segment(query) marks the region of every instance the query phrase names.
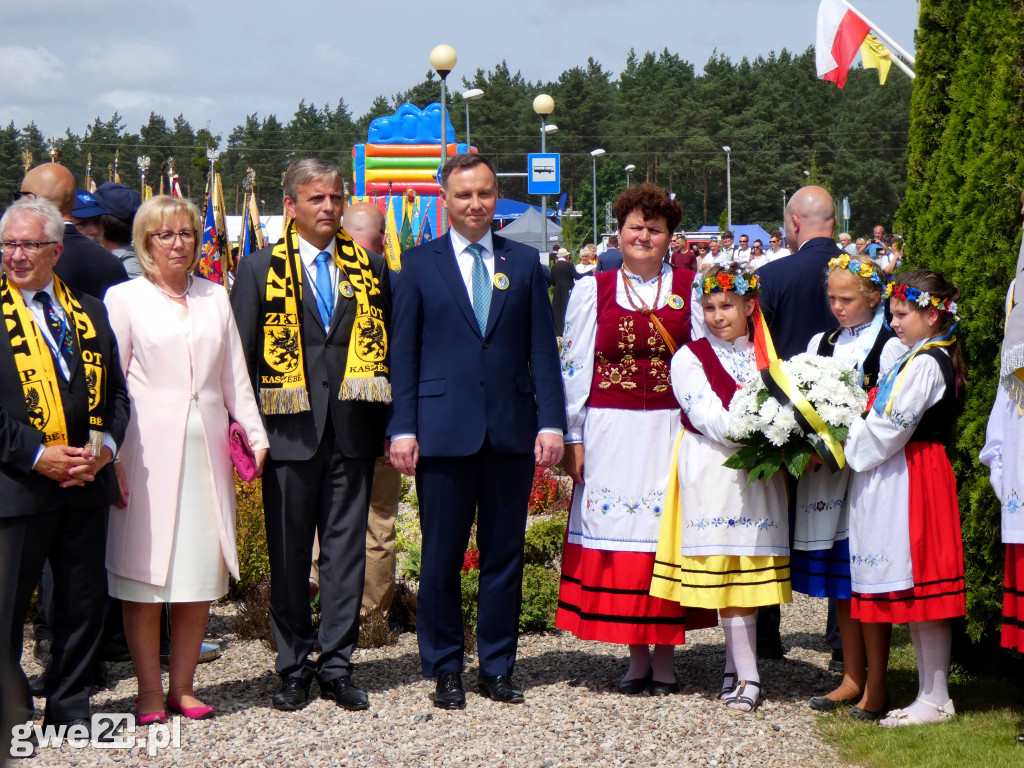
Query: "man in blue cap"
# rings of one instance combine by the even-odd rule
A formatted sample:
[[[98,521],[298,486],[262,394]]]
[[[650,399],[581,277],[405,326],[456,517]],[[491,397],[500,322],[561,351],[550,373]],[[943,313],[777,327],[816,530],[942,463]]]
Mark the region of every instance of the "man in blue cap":
[[[98,217],[101,229],[100,244],[118,258],[131,279],[143,274],[132,244],[132,229],[135,215],[142,202],[140,195],[123,184],[112,182],[104,182],[96,190],[93,196],[96,202],[105,211]]]

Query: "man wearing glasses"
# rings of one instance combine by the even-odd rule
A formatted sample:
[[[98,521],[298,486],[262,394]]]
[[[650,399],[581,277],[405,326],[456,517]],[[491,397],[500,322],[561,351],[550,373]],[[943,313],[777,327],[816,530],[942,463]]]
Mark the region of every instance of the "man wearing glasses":
[[[50,560],[54,573],[53,656],[45,677],[45,725],[83,725],[89,730],[89,700],[100,643],[106,597],[105,544],[105,512],[119,494],[111,463],[128,425],[129,405],[115,341],[101,301],[66,287],[52,272],[63,252],[64,219],[59,211],[46,200],[26,199],[12,203],[0,221],[4,277],[0,280],[0,303],[6,324],[0,335],[0,496],[4,500],[0,507],[0,660],[13,671],[12,707],[20,723],[32,719],[33,703],[20,663],[23,622],[45,560]]]
[[[45,163],[29,170],[24,177],[21,188],[15,197],[43,198],[50,201],[59,211],[64,222],[63,252],[55,272],[68,286],[101,300],[110,286],[127,280],[128,276],[121,262],[102,246],[81,234],[72,222],[72,213],[77,200],[75,178],[67,168],[57,163]]]
[[[782,237],[779,230],[775,230],[770,236],[769,241],[769,249],[765,253],[766,263],[791,255],[790,250],[782,245]]]

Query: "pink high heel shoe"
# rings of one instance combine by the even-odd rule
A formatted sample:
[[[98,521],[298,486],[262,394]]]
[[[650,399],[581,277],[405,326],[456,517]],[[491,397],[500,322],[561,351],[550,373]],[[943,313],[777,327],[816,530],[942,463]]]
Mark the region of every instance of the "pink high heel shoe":
[[[171,713],[180,714],[191,720],[196,720],[212,718],[214,714],[214,706],[188,707],[182,707],[179,701],[169,694],[167,700],[167,708]]]
[[[136,722],[136,726],[144,726],[152,724],[167,723],[167,714],[163,711],[141,714],[137,698],[135,704]]]

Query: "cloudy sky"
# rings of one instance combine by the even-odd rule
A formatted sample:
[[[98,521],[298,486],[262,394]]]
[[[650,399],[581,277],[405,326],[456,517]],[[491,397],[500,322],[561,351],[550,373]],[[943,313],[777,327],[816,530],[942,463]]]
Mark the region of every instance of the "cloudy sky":
[[[33,119],[47,137],[69,128],[78,135],[98,116],[106,120],[117,110],[135,132],[153,110],[169,119],[182,112],[194,128],[206,127],[225,136],[250,113],[275,114],[286,123],[300,100],[323,106],[344,98],[355,118],[364,113],[378,94],[390,96],[420,81],[428,70],[431,47],[444,42],[455,47],[459,59],[448,83],[461,91],[461,78],[505,60],[529,81],[549,80],[592,57],[615,74],[622,70],[628,51],[671,50],[701,69],[715,49],[736,61],[786,48],[797,53],[813,44],[818,0],[536,0],[440,3],[405,0],[342,0],[338,2],[243,0],[29,0],[12,9],[13,0],[0,6],[0,122],[21,127]],[[860,11],[908,49],[912,49],[918,0],[853,0]]]

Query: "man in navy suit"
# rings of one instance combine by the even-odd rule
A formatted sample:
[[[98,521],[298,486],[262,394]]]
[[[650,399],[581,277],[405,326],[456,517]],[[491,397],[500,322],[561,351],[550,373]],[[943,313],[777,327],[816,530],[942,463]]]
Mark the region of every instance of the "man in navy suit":
[[[391,355],[393,410],[389,423],[392,462],[403,473],[416,476],[422,532],[422,559],[417,611],[418,635],[423,674],[438,679],[433,703],[444,709],[462,709],[466,702],[462,679],[464,648],[460,571],[475,515],[480,561],[478,627],[479,693],[499,702],[523,702],[523,694],[512,680],[518,637],[526,512],[535,466],[554,466],[562,457],[565,408],[551,309],[536,250],[490,233],[497,197],[494,167],[480,155],[462,154],[448,159],[441,172],[441,199],[451,219],[451,231],[442,238],[407,251],[395,281]]]

